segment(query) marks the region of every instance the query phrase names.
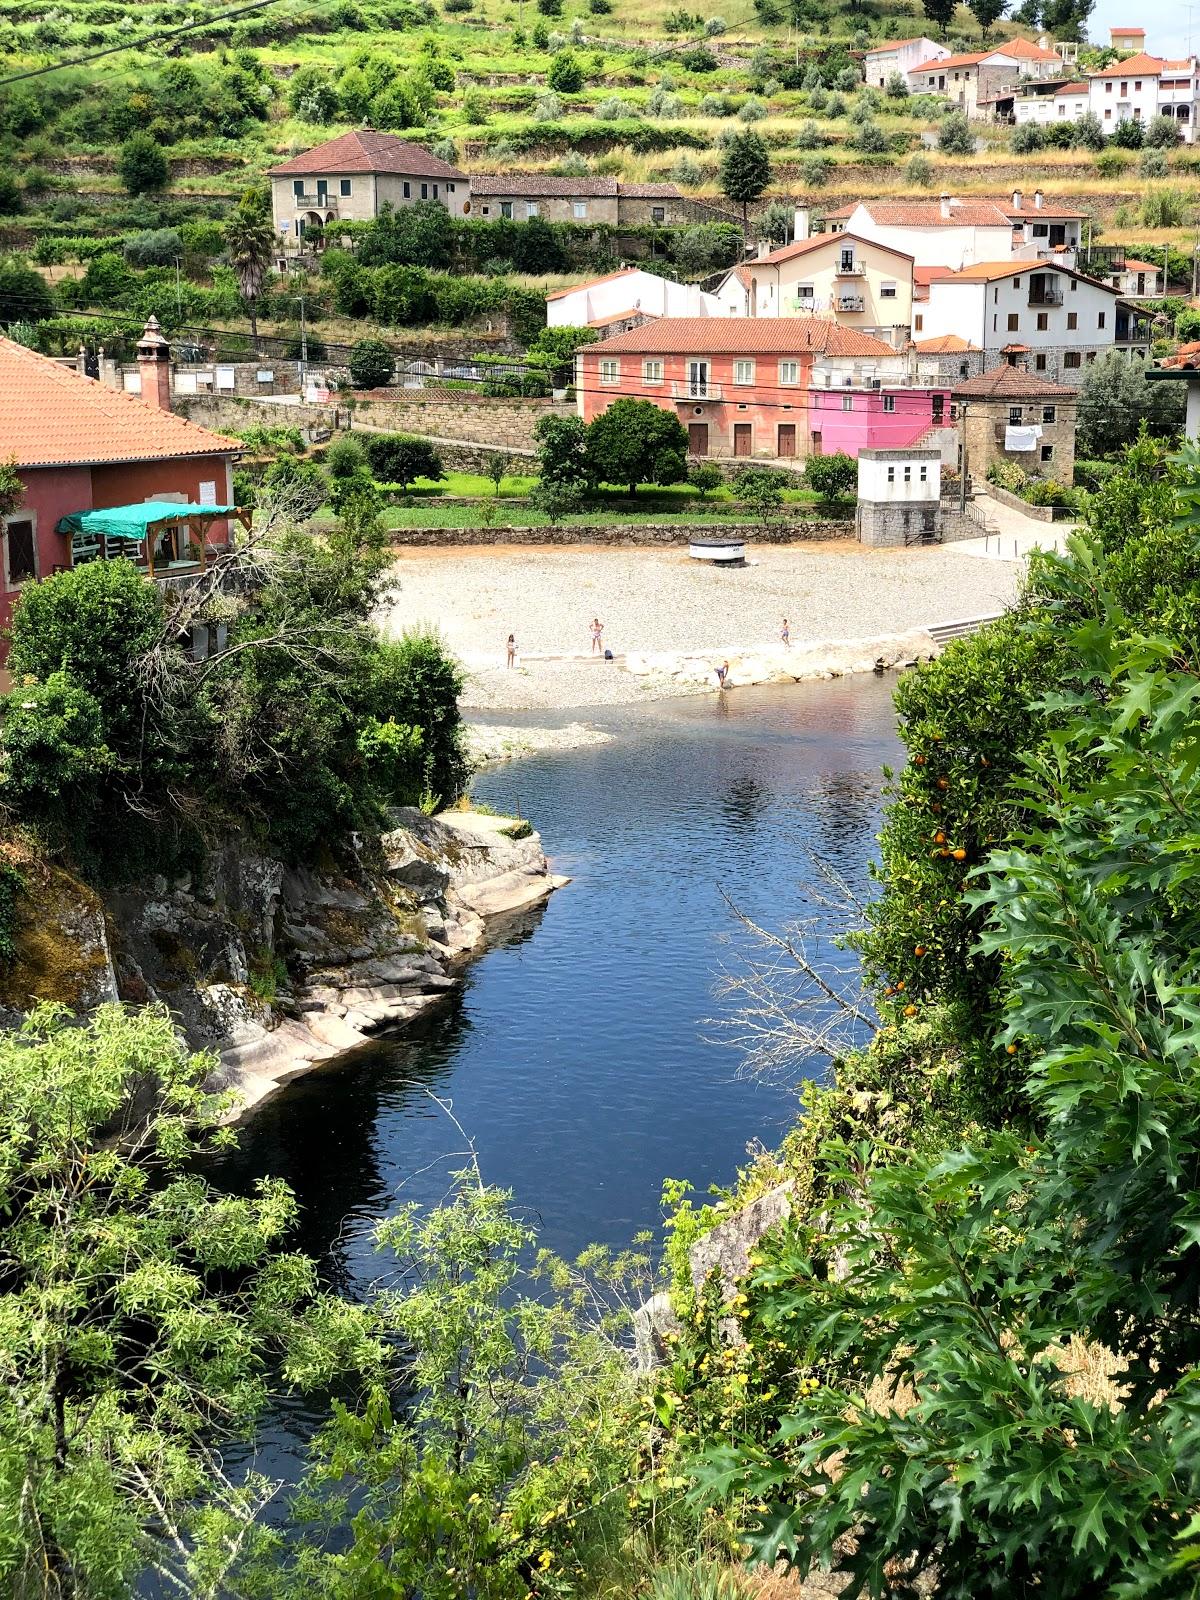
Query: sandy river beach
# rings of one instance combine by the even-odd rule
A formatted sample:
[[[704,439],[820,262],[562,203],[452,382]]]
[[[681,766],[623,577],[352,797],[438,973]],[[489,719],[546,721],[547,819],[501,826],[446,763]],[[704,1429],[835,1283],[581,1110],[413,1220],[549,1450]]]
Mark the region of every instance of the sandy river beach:
[[[839,542],[751,547],[745,567],[722,570],[690,560],[685,549],[521,546],[443,547],[398,551],[398,588],[386,608],[384,624],[395,633],[417,624],[434,624],[470,672],[464,706],[492,710],[562,709],[631,703],[682,691],[660,679],[633,676],[618,663],[627,651],[741,651],[778,646],[782,618],[788,617],[793,648],[806,642],[866,638],[998,610],[1016,593],[1020,563],[970,559],[950,546],[879,551]],[[587,659],[591,618],[604,622],[604,643],[619,659],[609,664]],[[515,670],[505,668],[505,640],[514,633],[519,651]]]

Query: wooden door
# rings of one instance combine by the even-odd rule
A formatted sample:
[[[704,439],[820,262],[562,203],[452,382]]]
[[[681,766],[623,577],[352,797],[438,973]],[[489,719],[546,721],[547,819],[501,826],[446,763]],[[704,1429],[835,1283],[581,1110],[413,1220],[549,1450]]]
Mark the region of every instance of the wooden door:
[[[781,457],[796,457],[796,428],[794,423],[778,424],[778,433],[777,454]]]
[[[811,454],[819,456],[822,454],[822,448],[823,440],[821,431],[814,431],[811,435]]]
[[[688,424],[689,448],[689,454],[696,456],[707,456],[709,452],[709,427],[707,423],[702,422]]]
[[[752,425],[748,423],[734,423],[734,457],[747,457],[751,456],[752,432]]]

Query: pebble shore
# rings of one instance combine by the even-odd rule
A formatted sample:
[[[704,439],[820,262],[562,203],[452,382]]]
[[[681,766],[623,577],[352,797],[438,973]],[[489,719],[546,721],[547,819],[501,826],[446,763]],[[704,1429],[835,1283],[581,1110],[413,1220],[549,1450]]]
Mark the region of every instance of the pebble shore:
[[[589,622],[597,615],[605,625],[604,643],[616,652],[698,651],[729,647],[733,640],[745,651],[777,645],[782,618],[789,617],[792,643],[899,633],[931,623],[999,610],[1015,596],[1024,563],[970,560],[949,547],[867,551],[855,543],[750,547],[746,567],[722,570],[690,560],[685,549],[462,547],[424,548],[397,552],[398,587],[381,620],[395,634],[418,624],[434,624],[470,672],[463,705],[483,709],[549,709],[628,704],[685,692],[711,692],[661,679],[634,677],[619,664],[587,659]],[[504,667],[505,640],[511,631],[519,643],[517,667]]]

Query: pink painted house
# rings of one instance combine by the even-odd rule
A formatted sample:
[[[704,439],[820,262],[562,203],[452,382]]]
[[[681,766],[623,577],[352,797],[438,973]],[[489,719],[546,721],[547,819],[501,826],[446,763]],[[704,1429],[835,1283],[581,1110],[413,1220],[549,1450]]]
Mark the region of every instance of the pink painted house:
[[[779,460],[842,452],[856,457],[861,448],[903,448],[944,423],[949,415],[949,389],[914,385],[908,377],[906,359],[882,340],[816,317],[756,318],[661,318],[581,349],[577,356],[577,396],[580,416],[588,422],[621,397],[645,398],[676,415],[687,430],[691,455]]]
[[[211,433],[169,410],[170,352],[152,320],[137,350],[143,378],[141,398],[109,387],[0,336],[0,459],[14,462],[25,491],[20,506],[0,522],[0,630],[7,627],[22,587],[85,560],[119,553],[160,577],[199,568],[204,558],[197,543],[197,524],[202,530],[205,550],[224,549],[229,541],[229,518],[187,518],[185,512],[233,505],[232,464],[241,447],[238,441]],[[180,505],[180,523],[158,522],[139,541],[58,530],[62,520],[80,513],[147,503]],[[7,648],[0,636],[0,664]]]

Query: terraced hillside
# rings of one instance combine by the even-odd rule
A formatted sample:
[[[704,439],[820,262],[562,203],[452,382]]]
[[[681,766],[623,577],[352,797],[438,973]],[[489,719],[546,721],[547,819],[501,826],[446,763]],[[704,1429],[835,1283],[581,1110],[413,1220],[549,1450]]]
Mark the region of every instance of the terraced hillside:
[[[27,0],[0,0],[0,42],[6,65],[0,96],[0,247],[39,251],[42,266],[78,279],[89,253],[86,242],[162,227],[185,228],[180,263],[184,277],[221,287],[200,265],[213,259],[216,223],[273,162],[364,122],[420,140],[474,171],[542,170],[673,181],[687,193],[719,204],[722,141],[751,125],[772,152],[772,183],[761,203],[807,201],[817,213],[869,195],[998,194],[1017,187],[1083,203],[1104,238],[1144,251],[1175,246],[1177,278],[1190,268],[1199,156],[1188,150],[1059,149],[1017,153],[1011,129],[975,127],[978,149],[968,155],[938,148],[941,101],[863,90],[852,51],[877,38],[929,31],[919,6],[876,1],[827,10],[790,0],[801,26],[790,26],[781,0],[738,1],[726,15],[703,17],[655,0],[445,0],[262,1],[235,8],[140,4],[133,15],[112,0],[60,0],[39,10]],[[138,132],[148,134],[168,157],[166,191],[131,198],[119,170],[120,147]],[[947,36],[951,46],[979,43],[972,13],[961,5]],[[69,63],[131,42],[135,46],[79,65]],[[112,303],[92,286],[84,296],[92,308]]]

